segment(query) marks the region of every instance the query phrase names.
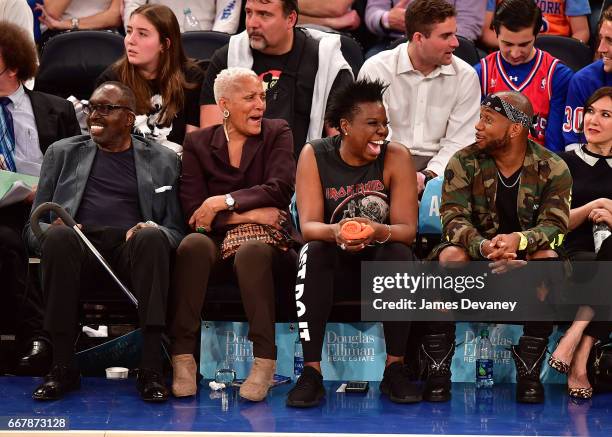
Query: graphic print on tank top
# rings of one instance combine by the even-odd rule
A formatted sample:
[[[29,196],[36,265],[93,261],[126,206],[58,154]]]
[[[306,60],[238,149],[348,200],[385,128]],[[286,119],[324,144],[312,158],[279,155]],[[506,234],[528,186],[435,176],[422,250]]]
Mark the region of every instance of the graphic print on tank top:
[[[339,222],[344,219],[361,217],[380,223],[388,223],[389,217],[390,193],[388,188],[384,184],[383,173],[387,142],[382,145],[381,152],[377,159],[368,164],[360,166],[352,166],[345,163],[340,157],[339,150],[341,143],[340,135],[317,140],[311,142],[314,148],[324,196],[324,221],[330,224]]]
[[[340,187],[339,189],[331,188],[326,189],[326,196],[331,195],[340,196],[342,192],[347,196],[334,210],[330,219],[330,223],[335,223],[345,219],[358,217],[367,218],[375,222],[382,223],[386,223],[389,213],[388,196],[383,192],[384,188],[382,181],[378,180],[373,180],[363,184],[357,184],[356,186]]]

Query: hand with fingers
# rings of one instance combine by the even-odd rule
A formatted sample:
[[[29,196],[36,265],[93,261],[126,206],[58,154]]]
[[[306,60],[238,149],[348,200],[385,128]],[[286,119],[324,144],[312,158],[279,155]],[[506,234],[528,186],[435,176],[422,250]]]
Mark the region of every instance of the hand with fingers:
[[[495,260],[502,258],[506,258],[510,255],[516,258],[516,255],[520,241],[520,237],[515,232],[510,234],[499,234],[494,237],[487,243],[483,244],[483,253],[488,259]]]
[[[135,233],[141,229],[149,227],[156,228],[158,227],[155,223],[151,222],[139,222],[134,226],[127,231],[126,236],[126,241],[128,241]]]
[[[520,241],[520,237],[516,232],[509,234],[500,234],[493,237],[490,241],[483,244],[483,255],[488,259],[493,261],[489,265],[493,273],[500,274],[522,267],[528,263],[524,260],[517,259],[517,253]]]
[[[56,218],[51,224],[52,226],[56,226],[65,225],[64,221],[60,218]],[[77,224],[77,227],[80,229],[82,229],[82,225],[81,224]]]
[[[407,4],[409,0],[401,0],[393,6],[394,7],[389,10],[388,17],[389,28],[396,31],[401,32],[405,32],[405,13]]]
[[[598,198],[590,203],[591,207],[591,210],[596,209],[605,209],[611,213],[612,213],[612,199],[604,198]]]
[[[347,238],[346,233],[342,231],[342,228],[346,223],[351,221],[365,224],[369,226],[373,229],[373,225],[370,219],[362,218],[351,218],[349,219],[344,219],[338,223],[334,229],[336,242],[341,249],[351,253],[358,252],[362,250],[373,241],[374,236],[374,232],[364,234],[364,236],[359,238]]]
[[[218,195],[207,198],[198,209],[196,209],[190,218],[188,223],[191,228],[200,233],[209,232],[212,230],[212,223],[215,218],[218,211],[225,209],[225,196]]]
[[[37,190],[37,185],[34,185],[31,191],[24,200],[23,202],[28,204],[31,205],[35,199],[36,194]]]
[[[606,224],[610,227],[612,227],[612,213],[608,209],[604,208],[594,208],[589,214],[588,218],[594,223],[598,224],[602,222]]]
[[[40,23],[44,24],[48,29],[65,30],[70,29],[70,24],[64,21],[59,20],[48,14],[43,4],[37,3],[34,8],[36,12],[40,10],[41,14],[39,18]]]
[[[527,264],[527,261],[514,258],[510,257],[508,258],[501,258],[494,261],[488,264],[489,267],[494,274],[499,274],[506,273],[512,270],[523,267]]]
[[[264,207],[251,210],[248,213],[254,223],[271,226],[279,230],[285,227],[288,222],[288,214],[286,211],[273,207]]]

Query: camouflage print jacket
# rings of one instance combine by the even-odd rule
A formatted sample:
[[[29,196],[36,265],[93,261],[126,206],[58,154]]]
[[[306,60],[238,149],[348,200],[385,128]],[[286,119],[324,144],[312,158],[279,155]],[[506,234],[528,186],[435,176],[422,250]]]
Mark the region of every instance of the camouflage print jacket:
[[[494,159],[482,152],[473,144],[455,153],[446,167],[440,212],[443,226],[443,240],[448,244],[456,245],[467,249],[472,259],[480,259],[480,243],[485,239],[490,239],[498,233],[499,219],[496,210],[497,173]],[[561,244],[568,229],[572,180],[569,170],[563,160],[553,153],[529,140],[522,172],[517,201],[517,210],[521,231],[527,237],[528,243],[526,251],[532,253],[539,249],[556,248]]]

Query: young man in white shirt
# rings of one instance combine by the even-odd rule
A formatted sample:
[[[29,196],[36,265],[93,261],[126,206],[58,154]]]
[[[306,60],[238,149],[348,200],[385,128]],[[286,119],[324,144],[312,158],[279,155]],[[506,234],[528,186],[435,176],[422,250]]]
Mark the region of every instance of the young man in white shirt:
[[[424,189],[426,181],[442,173],[449,159],[457,150],[474,142],[475,138],[475,126],[479,116],[480,90],[477,76],[471,66],[452,54],[459,44],[456,35],[456,9],[444,0],[415,0],[407,7],[405,19],[408,43],[401,44],[393,50],[384,51],[367,60],[360,70],[359,78],[379,79],[390,84],[384,100],[390,123],[390,139],[401,143],[410,149],[416,166],[419,192]]]

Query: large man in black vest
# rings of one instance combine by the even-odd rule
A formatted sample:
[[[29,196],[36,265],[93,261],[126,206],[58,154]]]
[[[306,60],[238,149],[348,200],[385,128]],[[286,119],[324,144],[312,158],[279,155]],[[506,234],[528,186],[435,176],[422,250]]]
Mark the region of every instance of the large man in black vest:
[[[324,129],[323,120],[329,94],[341,84],[353,80],[352,71],[340,52],[340,36],[307,29],[295,28],[298,15],[298,0],[247,0],[245,4],[246,16],[246,31],[232,37],[229,44],[216,51],[211,60],[202,89],[200,100],[200,128],[222,123],[223,117],[215,101],[213,86],[217,74],[224,69],[237,66],[250,68],[257,73],[264,82],[267,92],[266,118],[280,118],[286,120],[292,129],[296,157],[306,141],[321,138]]]
[[[0,139],[0,170],[39,176],[43,155],[50,144],[60,139],[81,134],[72,103],[58,97],[27,89],[22,83],[34,77],[37,67],[36,49],[32,40],[20,27],[2,20],[0,26],[0,121],[2,128]],[[2,284],[0,297],[3,302],[3,320],[16,325],[20,358],[17,363],[19,374],[44,374],[50,365],[51,353],[49,344],[42,330],[42,295],[35,286],[26,287],[28,260],[21,236],[22,230],[27,219],[35,190],[23,201],[0,208],[0,273]]]

